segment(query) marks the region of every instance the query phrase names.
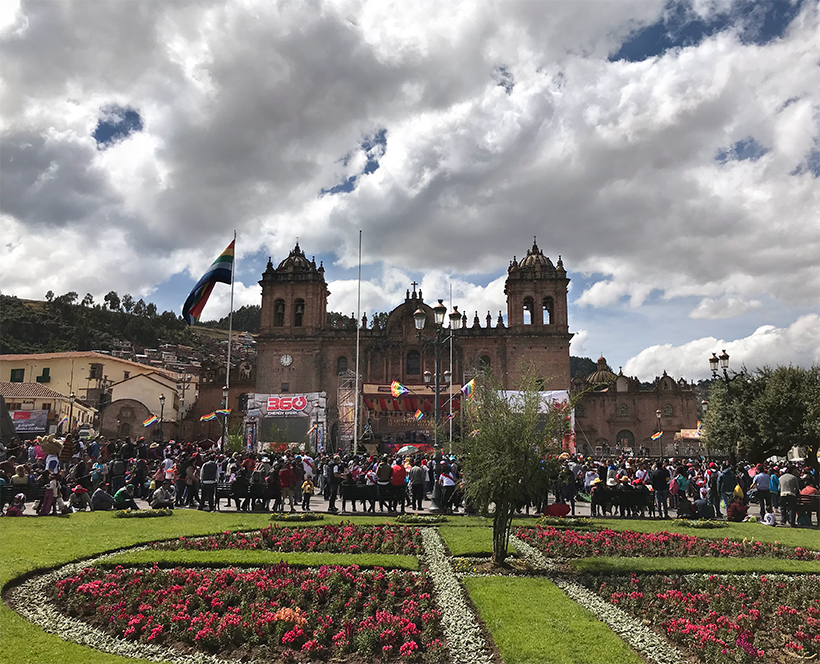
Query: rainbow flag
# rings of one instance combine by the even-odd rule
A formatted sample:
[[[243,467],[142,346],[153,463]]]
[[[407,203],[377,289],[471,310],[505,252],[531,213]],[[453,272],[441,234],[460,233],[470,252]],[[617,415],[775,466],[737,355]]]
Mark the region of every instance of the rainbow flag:
[[[474,395],[475,391],[475,379],[472,379],[461,388],[461,392],[469,399]]]
[[[394,398],[397,398],[403,395],[408,393],[410,390],[399,382],[394,380],[391,384],[391,393]]]
[[[657,440],[661,438],[663,434],[663,430],[658,432],[651,435],[651,440]]]
[[[216,412],[211,412],[200,417],[200,421],[211,421],[217,418]]]
[[[59,428],[61,425],[67,422],[68,422],[68,416],[66,415],[64,415],[60,420],[58,423],[57,427]]]
[[[223,416],[227,416],[231,414],[232,409],[228,408],[229,409],[218,409],[214,412],[218,415]]]
[[[697,435],[700,436],[703,434],[702,423],[699,419],[697,422],[697,429],[696,427]]]
[[[232,241],[225,250],[212,264],[190,293],[184,304],[182,314],[188,324],[192,325],[198,321],[212,291],[216,283],[222,283],[231,284],[233,272],[234,256],[234,241]]]
[[[414,417],[414,419],[418,421],[424,418],[424,413],[419,409],[415,412]]]
[[[314,424],[307,432],[307,436],[311,434],[318,429],[318,424]]]
[[[143,421],[143,424],[146,428],[159,421],[159,418],[155,415],[151,415],[150,417]]]
[[[449,413],[447,417],[447,421],[448,421],[452,419],[455,417],[455,413]]]
[[[473,429],[469,434],[469,436],[474,438],[475,437],[479,435],[480,431],[479,429]]]

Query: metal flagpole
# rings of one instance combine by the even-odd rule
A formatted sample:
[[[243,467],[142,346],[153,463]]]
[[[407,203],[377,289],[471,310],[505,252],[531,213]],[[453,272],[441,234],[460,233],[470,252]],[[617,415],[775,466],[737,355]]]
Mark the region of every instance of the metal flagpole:
[[[236,229],[233,237],[234,253],[231,274],[231,289],[227,355],[225,388],[226,387],[228,391],[223,407],[227,410],[229,401],[230,377],[231,360],[232,338],[232,321],[234,298],[234,283],[236,271]],[[224,414],[224,422],[221,448],[223,452],[226,448],[228,427],[228,416]]]
[[[449,405],[449,415],[448,419],[449,429],[449,453],[452,454],[453,422],[453,410],[452,389],[455,373],[453,370],[453,329],[450,330],[449,366],[451,375],[449,389],[450,394]],[[452,284],[450,284],[450,311],[453,312]]]
[[[358,454],[358,435],[359,413],[359,373],[360,351],[361,308],[361,279],[362,245],[362,231],[360,228],[359,235],[358,260],[357,306],[356,333],[355,389],[354,394],[354,420],[353,451],[354,455]]]

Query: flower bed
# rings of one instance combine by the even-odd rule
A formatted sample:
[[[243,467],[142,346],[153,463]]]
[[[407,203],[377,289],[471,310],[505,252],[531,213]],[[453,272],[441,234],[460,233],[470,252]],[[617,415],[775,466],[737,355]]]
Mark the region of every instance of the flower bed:
[[[756,557],[760,556],[798,560],[820,560],[820,555],[800,547],[795,548],[757,541],[744,540],[740,542],[727,539],[720,540],[701,538],[691,535],[665,532],[653,533],[643,533],[631,531],[616,531],[608,529],[591,532],[586,532],[548,527],[537,526],[533,528],[520,527],[515,531],[516,536],[538,548],[549,557],[568,558],[596,556],[631,556],[653,557],[670,556],[675,557],[698,556],[723,557]]]
[[[437,524],[448,522],[448,517],[441,515],[428,515],[406,514],[395,517],[394,521],[398,523],[426,525]]]
[[[302,523],[303,522],[309,522],[320,521],[324,519],[323,515],[319,513],[307,512],[301,512],[297,513],[275,513],[271,515],[270,520],[273,521],[296,522]]]
[[[90,567],[59,581],[49,590],[52,599],[62,611],[85,621],[106,632],[131,641],[189,647],[230,657],[248,657],[273,661],[363,658],[396,661],[442,662],[447,660],[439,612],[435,607],[432,583],[426,575],[377,569],[367,573],[356,566],[297,569],[282,563],[254,570],[224,569],[148,569],[116,567],[112,570]]]
[[[155,543],[153,548],[164,549],[214,550],[223,549],[269,549],[284,552],[372,553],[415,555],[421,552],[421,535],[418,529],[399,525],[369,526],[358,526],[348,521],[335,525],[327,525],[315,527],[290,527],[273,524],[259,531],[226,531],[217,535],[195,538],[182,537],[177,540]]]
[[[695,575],[677,576],[647,575],[633,576],[587,576],[582,579],[583,583],[603,598],[638,618],[650,620],[661,628],[670,640],[687,649],[700,661],[721,664],[755,661],[781,663],[817,658],[820,652],[820,576]]]
[[[148,518],[172,516],[174,513],[172,509],[166,508],[158,509],[135,510],[131,509],[119,510],[114,512],[114,518]]]
[[[704,520],[684,519],[675,519],[672,523],[673,526],[694,529],[715,529],[724,528],[729,525],[725,522],[712,520],[708,519]]]

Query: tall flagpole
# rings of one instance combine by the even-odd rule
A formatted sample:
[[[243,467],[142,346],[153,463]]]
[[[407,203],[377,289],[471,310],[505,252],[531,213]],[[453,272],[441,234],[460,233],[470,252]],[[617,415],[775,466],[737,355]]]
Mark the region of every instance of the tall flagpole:
[[[449,423],[449,453],[452,454],[453,421],[453,409],[452,388],[455,375],[453,364],[453,329],[450,330],[449,366],[451,374],[449,390],[450,392],[448,425]],[[450,311],[453,312],[452,285],[451,283],[449,288],[450,294]]]
[[[357,306],[356,333],[355,389],[354,396],[354,422],[353,451],[354,455],[358,455],[358,435],[359,413],[359,378],[360,344],[361,312],[361,273],[362,251],[362,232],[360,228],[359,235],[358,260]]]
[[[224,408],[227,409],[229,401],[230,378],[232,339],[232,321],[234,298],[234,283],[236,271],[236,229],[233,238],[234,251],[231,274],[231,287],[230,306],[226,372],[226,379],[225,386],[227,389],[227,394],[225,401]],[[224,415],[224,422],[221,448],[223,452],[226,448],[228,427],[228,416]]]

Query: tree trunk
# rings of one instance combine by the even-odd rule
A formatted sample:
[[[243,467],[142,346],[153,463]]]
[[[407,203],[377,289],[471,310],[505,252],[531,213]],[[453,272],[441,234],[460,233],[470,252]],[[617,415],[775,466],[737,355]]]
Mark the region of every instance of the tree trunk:
[[[492,563],[499,565],[503,564],[507,555],[507,546],[512,514],[512,504],[508,501],[502,499],[495,502],[495,511],[493,523],[493,544]]]

